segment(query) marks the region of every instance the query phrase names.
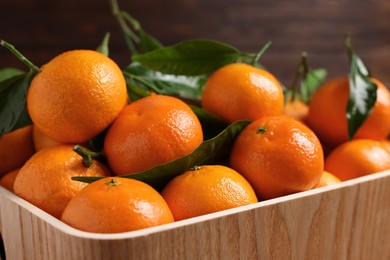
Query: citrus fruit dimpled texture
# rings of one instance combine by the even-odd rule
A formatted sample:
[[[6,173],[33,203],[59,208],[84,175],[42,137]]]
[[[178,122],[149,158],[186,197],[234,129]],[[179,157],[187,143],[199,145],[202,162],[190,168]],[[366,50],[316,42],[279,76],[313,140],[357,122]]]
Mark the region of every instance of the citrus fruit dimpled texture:
[[[89,232],[104,233],[113,233],[131,231],[159,225],[173,222],[174,220],[171,212],[167,204],[158,192],[148,185],[140,181],[123,178],[105,178],[90,184],[72,199],[64,211],[61,220],[75,228]]]
[[[258,202],[255,192],[247,180],[234,170],[225,166],[215,165],[208,165],[198,167],[174,178],[167,185],[162,192],[162,195],[167,202],[171,210],[176,221],[228,209],[250,204]]]
[[[203,140],[202,128],[198,119],[189,106],[182,101],[176,98],[167,96],[155,95],[140,99],[125,107],[118,117],[110,127],[105,138],[104,147],[109,164],[114,173],[118,175],[129,174],[146,170],[160,164],[165,163],[186,155],[190,153],[198,147]]]
[[[255,121],[248,125],[239,135],[232,149],[230,160],[231,166],[246,178],[255,190],[260,200],[269,199],[311,189],[317,184],[322,174],[324,161],[323,156],[323,151],[320,142],[313,132],[303,124],[286,116],[277,116],[273,117],[265,117]]]
[[[207,81],[202,94],[202,107],[207,111],[217,116],[227,122],[231,123],[238,120],[246,119],[255,120],[264,116],[281,115],[283,112],[284,100],[283,91],[279,83],[275,77],[267,71],[242,63],[234,63],[225,66],[219,69],[211,75]]]
[[[104,55],[92,50],[73,50],[59,55],[42,67],[41,72],[36,75],[32,81],[28,92],[27,99],[28,110],[33,122],[43,134],[61,143],[81,143],[87,141],[101,132],[113,121],[127,102],[127,93],[125,80],[119,67],[110,59]]]
[[[349,93],[349,82],[347,77],[341,77],[329,81],[319,88],[314,95],[309,106],[309,112],[307,122],[310,128],[317,134],[321,141],[330,146],[335,147],[348,140],[348,128],[346,114],[346,109]],[[371,80],[378,85],[377,100],[371,113],[363,124],[355,134],[354,138],[381,140],[386,138],[390,132],[390,92],[382,83],[375,79]]]
[[[343,181],[390,169],[390,155],[383,143],[375,140],[365,139],[356,139],[342,144],[334,149],[325,159],[325,170],[330,172]]]
[[[17,195],[57,218],[61,216],[63,210],[71,198],[88,184],[70,179],[74,176],[110,176],[111,174],[107,167],[97,161],[93,161],[93,164],[88,168],[83,165],[81,156],[74,152],[71,145],[58,145],[41,150],[32,156],[20,170],[14,182],[14,191]]]

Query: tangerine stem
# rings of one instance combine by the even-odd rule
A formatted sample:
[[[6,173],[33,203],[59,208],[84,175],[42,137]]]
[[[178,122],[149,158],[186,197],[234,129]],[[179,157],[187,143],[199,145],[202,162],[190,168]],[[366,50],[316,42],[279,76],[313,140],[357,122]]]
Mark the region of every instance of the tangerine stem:
[[[89,167],[92,165],[94,159],[102,157],[104,155],[100,152],[94,152],[89,150],[85,148],[80,145],[75,145],[73,148],[73,149],[76,153],[82,157],[83,161],[83,165],[88,168]]]
[[[127,24],[124,16],[122,11],[120,9],[117,0],[112,0],[110,1],[112,14],[116,17],[119,24],[122,30],[124,37],[129,49],[130,49],[131,54],[137,54],[138,52],[135,46],[134,42],[137,43],[139,42],[139,39],[137,35],[131,30]]]
[[[307,56],[308,56],[306,52],[302,52],[301,55],[301,59],[298,65],[296,73],[293,81],[292,88],[291,102],[294,102],[295,99],[298,91],[298,83],[300,78],[302,77],[303,81],[306,79],[308,72],[310,68],[309,68]]]
[[[1,39],[0,40],[0,45],[1,45],[11,52],[13,54],[21,61],[31,70],[35,73],[39,73],[40,71],[40,69],[36,66],[21,53],[12,45],[9,43]]]
[[[253,60],[253,61],[252,65],[256,64],[264,53],[266,52],[271,45],[273,43],[270,41],[268,41],[256,54]]]

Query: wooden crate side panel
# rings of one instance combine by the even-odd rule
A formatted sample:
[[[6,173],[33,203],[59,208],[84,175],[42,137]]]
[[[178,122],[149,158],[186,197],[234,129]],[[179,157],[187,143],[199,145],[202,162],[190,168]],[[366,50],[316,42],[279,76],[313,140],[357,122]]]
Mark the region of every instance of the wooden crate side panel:
[[[95,239],[73,235],[55,227],[28,210],[0,195],[1,227],[8,259],[240,259],[390,259],[390,175],[384,177],[328,191],[286,200],[278,203],[265,205],[253,209],[214,218],[201,222],[197,222],[138,237],[127,237],[123,239]]]

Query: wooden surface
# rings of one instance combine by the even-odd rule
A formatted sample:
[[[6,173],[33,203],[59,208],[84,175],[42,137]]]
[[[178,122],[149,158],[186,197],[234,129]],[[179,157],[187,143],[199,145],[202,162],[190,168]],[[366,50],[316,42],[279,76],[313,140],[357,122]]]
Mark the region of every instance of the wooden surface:
[[[347,74],[348,70],[347,58],[343,43],[344,34],[349,33],[352,37],[355,48],[370,68],[375,76],[385,82],[390,82],[390,0],[346,0],[342,1],[330,0],[309,1],[267,0],[258,1],[254,0],[166,0],[162,1],[144,0],[127,1],[118,0],[121,8],[129,12],[143,24],[144,28],[167,45],[191,38],[205,38],[219,40],[229,43],[243,51],[256,52],[267,40],[272,40],[273,44],[270,50],[263,56],[262,61],[285,85],[290,85],[301,51],[309,52],[309,60],[313,67],[324,67],[329,71],[330,77]],[[109,9],[108,1],[80,0],[59,1],[43,0],[1,0],[0,5],[0,36],[15,45],[33,61],[40,66],[56,55],[67,50],[79,48],[95,48],[100,42],[106,32],[110,31],[112,35],[111,48],[111,57],[123,67],[129,63],[130,58],[118,26]],[[0,48],[0,67],[9,66],[23,67],[18,60]]]
[[[138,231],[118,234],[94,234],[79,231],[71,228],[2,188],[0,190],[1,231],[4,237],[7,259],[155,259],[328,259],[367,259],[390,260],[390,170],[381,173],[342,183],[338,185],[310,191],[196,218]]]

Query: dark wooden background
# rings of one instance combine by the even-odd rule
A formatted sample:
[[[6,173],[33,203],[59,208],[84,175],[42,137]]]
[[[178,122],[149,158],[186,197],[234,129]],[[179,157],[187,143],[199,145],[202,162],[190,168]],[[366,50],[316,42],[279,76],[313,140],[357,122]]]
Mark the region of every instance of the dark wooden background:
[[[119,5],[139,20],[146,30],[167,45],[191,38],[205,38],[223,41],[232,45],[243,51],[256,52],[268,39],[274,43],[261,60],[285,85],[290,84],[302,51],[309,52],[309,61],[313,67],[323,67],[327,69],[330,77],[341,75],[348,73],[347,55],[344,46],[344,34],[350,34],[356,50],[370,68],[375,76],[385,82],[390,82],[390,0],[298,0],[294,1],[282,0],[153,0],[119,0]],[[38,66],[42,65],[61,52],[72,49],[88,48],[93,49],[98,45],[106,32],[111,32],[111,57],[123,68],[130,60],[130,55],[126,47],[118,25],[110,11],[108,0],[69,0],[65,1],[43,0],[0,0],[0,37],[12,43]],[[0,49],[0,67],[11,66],[23,68],[19,61],[3,49]]]

